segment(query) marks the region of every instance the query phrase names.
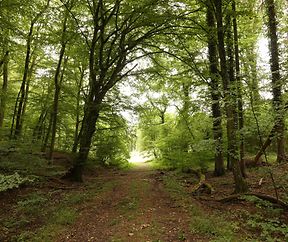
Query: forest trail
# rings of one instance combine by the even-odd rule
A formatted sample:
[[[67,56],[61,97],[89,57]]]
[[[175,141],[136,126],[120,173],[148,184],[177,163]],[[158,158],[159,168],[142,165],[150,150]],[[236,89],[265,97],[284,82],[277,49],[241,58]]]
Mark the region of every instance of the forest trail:
[[[146,241],[204,241],[199,238],[189,237],[189,213],[183,208],[177,205],[166,190],[162,182],[161,173],[151,169],[147,163],[139,163],[134,167],[127,171],[113,171],[112,173],[102,174],[92,179],[103,181],[103,183],[109,184],[105,192],[96,196],[90,201],[84,205],[75,224],[65,233],[60,236],[57,241],[106,241],[133,241],[137,242]]]

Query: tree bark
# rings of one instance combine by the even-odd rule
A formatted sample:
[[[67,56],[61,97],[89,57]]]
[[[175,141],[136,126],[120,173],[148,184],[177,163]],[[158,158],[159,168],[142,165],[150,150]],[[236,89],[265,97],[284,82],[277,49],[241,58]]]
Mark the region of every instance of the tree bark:
[[[92,139],[96,129],[96,123],[98,119],[100,110],[100,106],[102,102],[102,98],[98,100],[92,101],[86,103],[86,107],[84,113],[84,117],[82,123],[81,130],[81,134],[79,142],[80,146],[78,154],[73,167],[72,168],[66,176],[68,178],[74,181],[81,182],[83,181],[82,175],[84,166],[87,160],[90,148],[92,143]]]
[[[236,132],[238,128],[238,116],[236,111],[237,103],[237,97],[235,91],[235,83],[231,83],[229,80],[229,76],[227,67],[226,52],[224,42],[224,32],[223,21],[222,4],[222,0],[214,0],[217,25],[218,46],[218,50],[220,59],[221,75],[222,78],[225,97],[225,106],[228,126],[229,130],[227,130],[228,136],[228,152],[230,156],[235,184],[235,193],[240,193],[245,192],[249,189],[242,175],[239,162],[239,158],[237,140],[237,134]]]
[[[233,0],[232,3],[233,28],[234,38],[234,49],[235,61],[236,81],[237,88],[238,104],[238,120],[240,136],[240,148],[239,146],[240,152],[240,164],[241,172],[243,177],[247,177],[245,166],[245,162],[244,158],[245,152],[244,139],[244,135],[243,131],[244,127],[244,113],[243,106],[242,89],[242,85],[240,75],[240,64],[239,51],[238,30],[236,14],[236,5],[235,0]]]
[[[35,22],[31,21],[29,33],[26,41],[26,55],[23,75],[22,82],[15,106],[19,106],[16,109],[16,113],[13,115],[16,117],[16,121],[14,133],[14,138],[16,138],[21,134],[22,128],[22,120],[24,113],[22,112],[24,100],[26,95],[25,92],[26,88],[26,84],[29,71],[29,68],[31,56],[31,45],[33,33],[34,26]],[[11,129],[13,130],[13,125]]]
[[[39,117],[36,125],[33,131],[33,142],[40,140],[41,140],[43,134],[43,130],[44,122],[48,113],[47,110],[48,109],[42,109],[42,110]]]
[[[225,174],[224,162],[223,155],[223,138],[222,121],[222,117],[220,103],[219,83],[218,82],[219,78],[218,71],[217,44],[216,37],[216,31],[215,33],[216,27],[215,18],[213,14],[213,7],[208,0],[207,3],[207,14],[206,19],[208,27],[208,53],[209,61],[210,81],[211,79],[210,86],[210,90],[212,101],[213,130],[213,134],[215,147],[215,153],[214,162],[215,164],[214,169],[214,173],[217,177]]]
[[[4,56],[3,61],[3,80],[1,96],[0,103],[0,128],[4,127],[3,126],[4,119],[6,106],[7,93],[8,85],[8,69],[9,55],[9,51],[7,51]]]
[[[61,69],[61,66],[65,51],[65,46],[62,46],[60,53],[59,59],[55,74],[54,81],[55,86],[53,104],[53,109],[51,113],[52,117],[51,135],[50,146],[48,157],[49,160],[52,160],[52,156],[54,151],[56,134],[57,130],[57,124],[59,105],[59,100],[61,88],[61,84],[63,80],[64,76],[65,68],[67,62],[67,58],[65,58],[61,76],[60,81],[59,78],[60,73]]]
[[[76,101],[76,120],[75,125],[74,140],[72,148],[72,152],[75,153],[77,152],[78,144],[79,144],[79,140],[81,135],[79,131],[79,127],[81,122],[80,119],[80,106],[81,90],[84,78],[85,68],[83,68],[79,67],[80,73],[80,77],[79,82],[77,88],[78,88],[77,92]]]
[[[275,114],[275,123],[276,124],[275,134],[277,141],[277,162],[284,162],[286,159],[285,150],[284,129],[285,131],[284,115],[284,111],[282,97],[282,83],[280,74],[279,57],[279,51],[277,31],[277,27],[276,12],[275,7],[274,0],[265,0],[266,8],[268,17],[268,21],[267,25],[268,29],[268,34],[270,42],[269,48],[270,50],[270,66],[272,78],[273,107]]]

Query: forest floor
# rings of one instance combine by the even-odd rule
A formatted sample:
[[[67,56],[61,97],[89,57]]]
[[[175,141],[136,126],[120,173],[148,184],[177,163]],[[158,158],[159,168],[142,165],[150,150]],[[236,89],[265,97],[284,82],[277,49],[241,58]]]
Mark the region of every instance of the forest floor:
[[[150,242],[183,241],[287,241],[288,227],[288,215],[287,211],[252,196],[246,196],[239,200],[226,203],[219,201],[219,198],[228,197],[233,191],[232,175],[228,174],[220,178],[213,177],[209,172],[206,176],[208,181],[214,189],[211,195],[204,190],[197,194],[192,195],[191,190],[198,181],[197,176],[173,171],[161,171],[152,169],[148,163],[141,163],[128,170],[105,169],[89,170],[85,175],[85,184],[77,184],[51,177],[34,186],[30,185],[8,191],[0,194],[0,241],[72,241],[107,241]],[[261,170],[255,170],[250,173],[249,184],[253,191],[267,193],[273,196],[273,185]],[[288,166],[284,165],[278,169],[283,173],[283,169],[288,170]],[[260,186],[258,181],[264,177]],[[275,173],[278,182],[280,176]]]

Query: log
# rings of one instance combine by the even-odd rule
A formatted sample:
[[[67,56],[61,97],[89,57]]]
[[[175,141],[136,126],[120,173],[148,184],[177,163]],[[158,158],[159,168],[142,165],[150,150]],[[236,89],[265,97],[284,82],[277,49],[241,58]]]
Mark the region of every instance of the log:
[[[220,202],[229,202],[235,200],[243,200],[243,198],[240,198],[244,195],[249,196],[253,196],[257,197],[262,200],[272,202],[270,203],[278,205],[281,207],[286,210],[288,210],[288,205],[287,203],[272,196],[264,194],[259,193],[255,193],[251,192],[250,193],[238,194],[234,194],[224,198],[217,200]]]

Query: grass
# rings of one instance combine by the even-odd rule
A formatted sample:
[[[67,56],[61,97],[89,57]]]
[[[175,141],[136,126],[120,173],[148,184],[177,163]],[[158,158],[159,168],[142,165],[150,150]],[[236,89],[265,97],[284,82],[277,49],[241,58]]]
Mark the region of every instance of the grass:
[[[223,215],[217,214],[212,214],[205,211],[200,206],[195,203],[191,204],[191,196],[187,193],[185,189],[177,180],[175,176],[170,175],[164,177],[164,183],[167,190],[170,194],[177,204],[187,209],[191,218],[190,223],[190,229],[192,233],[207,237],[208,238],[215,241],[238,241],[233,239],[236,239],[234,232],[237,227],[237,225],[230,222],[225,222],[228,220]]]
[[[66,207],[61,207],[61,208],[54,212],[53,216],[51,218],[51,223],[55,224],[64,225],[70,225],[74,223],[76,219],[77,215],[77,213],[75,209],[74,208]]]
[[[43,242],[53,241],[60,233],[69,228],[76,220],[78,215],[77,208],[84,202],[88,201],[99,194],[112,190],[116,186],[115,182],[107,182],[101,185],[94,182],[91,184],[87,184],[86,189],[66,191],[65,192],[61,191],[45,192],[33,192],[21,198],[13,208],[13,212],[8,219],[8,217],[0,219],[1,224],[12,234],[14,234],[12,241],[36,241]],[[29,225],[37,223],[38,228],[33,227],[33,232],[28,232]],[[129,204],[130,208],[134,206],[133,204]]]
[[[33,214],[40,212],[38,210],[43,208],[45,205],[48,199],[46,195],[36,192],[30,194],[23,199],[17,202],[17,210],[28,213]]]
[[[146,188],[141,187],[139,182],[137,181],[131,181],[131,183],[129,189],[129,193],[127,197],[121,201],[118,205],[120,211],[131,219],[132,214],[135,214],[135,211],[138,209],[139,205],[139,192],[144,192],[140,190],[143,188],[144,189]],[[141,185],[143,184],[141,181]]]

